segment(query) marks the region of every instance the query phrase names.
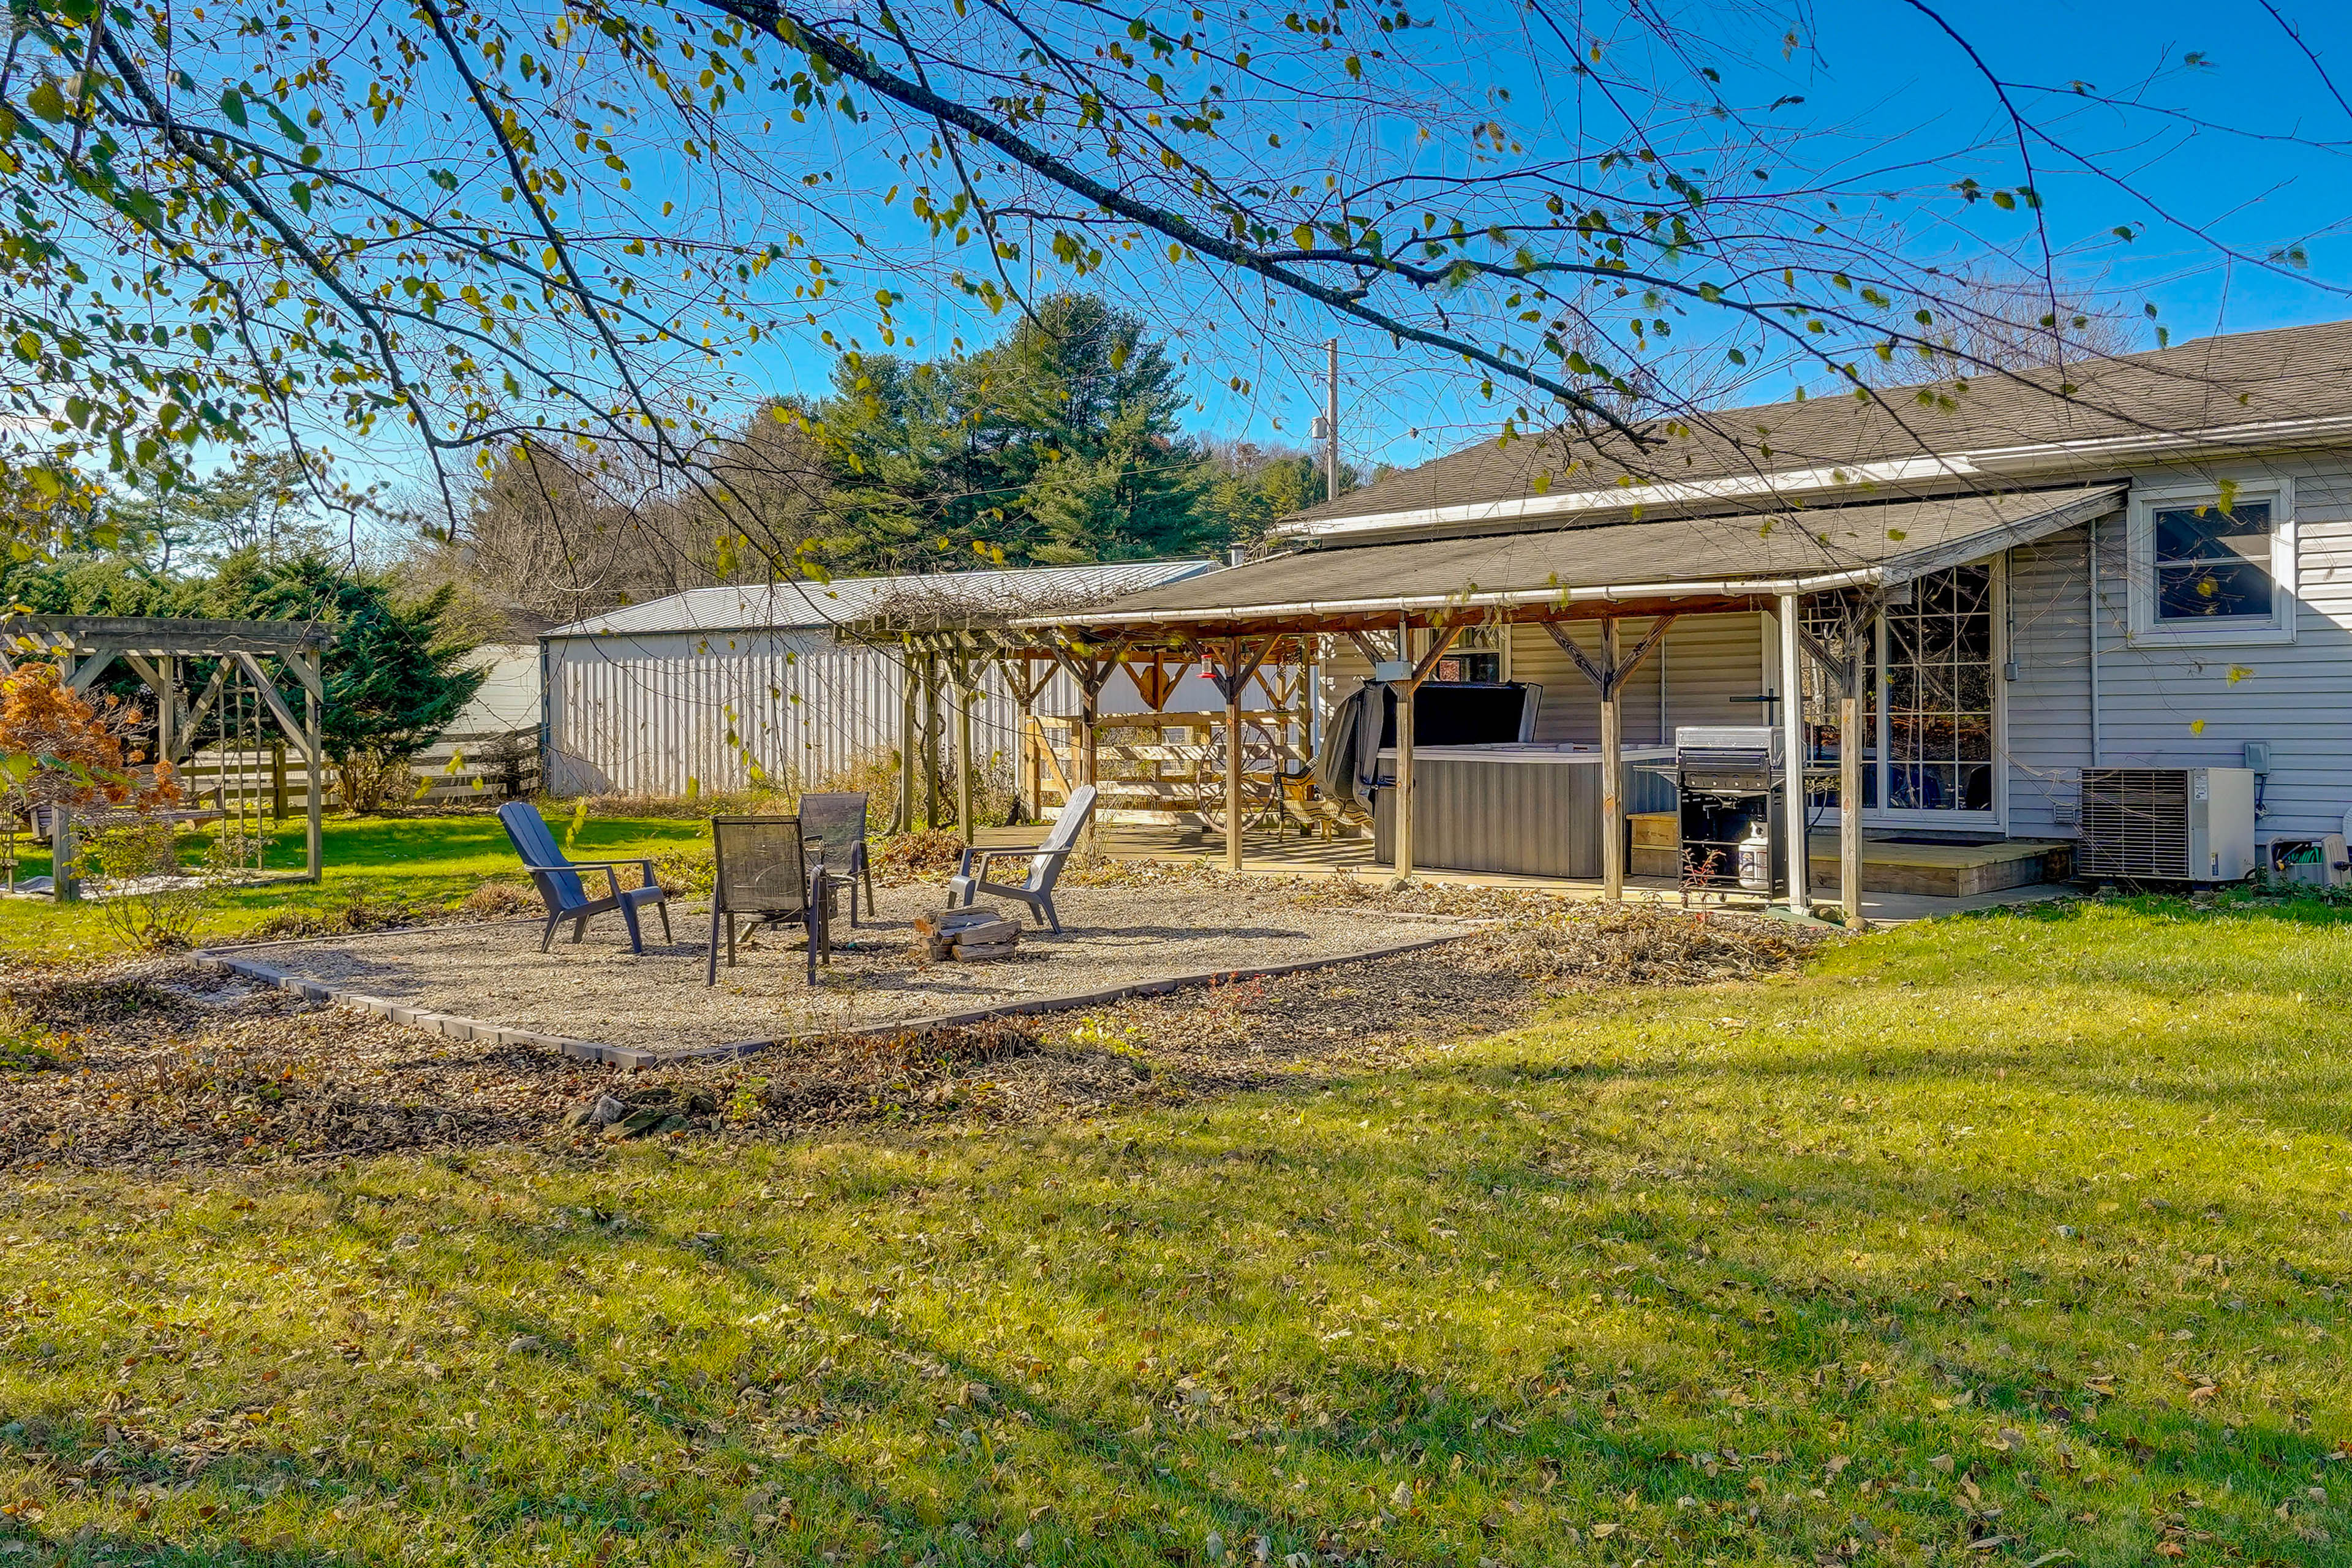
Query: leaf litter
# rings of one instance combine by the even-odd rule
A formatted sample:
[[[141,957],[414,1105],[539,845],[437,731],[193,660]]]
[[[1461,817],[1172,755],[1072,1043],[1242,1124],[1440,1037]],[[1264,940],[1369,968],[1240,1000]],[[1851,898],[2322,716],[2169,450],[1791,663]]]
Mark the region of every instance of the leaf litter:
[[[1091,1012],[1003,1017],[963,1027],[842,1034],[763,1053],[627,1072],[532,1047],[451,1040],[171,960],[0,978],[0,1008],[56,1048],[35,1058],[0,1058],[0,1166],[253,1164],[537,1141],[586,1152],[625,1138],[677,1136],[766,1139],[864,1124],[1032,1121],[1182,1102],[1200,1095],[1271,1089],[1318,1089],[1348,1074],[1395,1065],[1527,1022],[1551,995],[1607,988],[1743,982],[1794,969],[1821,933],[1768,918],[1641,906],[1608,910],[1527,893],[1423,884],[1401,889],[1294,883],[1300,902],[1362,905],[1480,921],[1444,947],[1127,1002]],[[1162,884],[1200,879],[1147,871],[1121,877]]]

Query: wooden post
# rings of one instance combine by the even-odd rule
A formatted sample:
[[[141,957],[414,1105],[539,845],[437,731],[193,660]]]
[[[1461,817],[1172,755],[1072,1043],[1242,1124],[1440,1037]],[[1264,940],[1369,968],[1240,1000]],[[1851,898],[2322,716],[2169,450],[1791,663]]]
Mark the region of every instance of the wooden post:
[[[1081,721],[1079,766],[1083,784],[1098,786],[1098,697],[1102,682],[1096,673],[1096,667],[1089,663],[1087,678],[1081,681]]]
[[[157,708],[157,733],[154,757],[158,763],[173,760],[176,726],[176,659],[171,655],[163,655],[154,662],[160,689],[156,691]]]
[[[75,848],[69,807],[60,800],[50,806],[51,872],[52,900],[58,903],[71,902],[79,900],[79,885],[69,868]]]
[[[1241,710],[1242,679],[1239,674],[1243,661],[1239,638],[1228,639],[1223,681],[1225,702],[1224,788],[1227,822],[1225,839],[1225,861],[1228,871],[1240,872],[1244,864]]]
[[[1619,619],[1612,615],[1601,620],[1601,665],[1609,676],[1601,692],[1600,724],[1602,825],[1601,864],[1603,898],[1610,902],[1622,902],[1626,834],[1622,795],[1622,743],[1619,628]]]
[[[970,660],[959,655],[951,666],[957,712],[957,805],[961,842],[969,847],[975,842],[972,700],[974,686]]]
[[[308,879],[315,883],[322,879],[323,856],[322,849],[323,744],[322,725],[322,656],[314,648],[294,656],[309,678],[303,681],[305,691],[304,728],[309,779],[306,793],[306,863]]]
[[[1804,763],[1805,734],[1798,598],[1794,595],[1780,595],[1778,601],[1780,626],[1780,665],[1784,752],[1784,828],[1789,909],[1799,916],[1810,914]]]
[[[1863,837],[1861,695],[1868,667],[1864,651],[1873,629],[1872,618],[1866,615],[1855,617],[1848,633],[1847,670],[1840,702],[1840,795],[1842,809],[1840,838],[1841,907],[1844,921],[1851,929],[1861,926]]]
[[[906,834],[914,831],[918,742],[918,704],[919,666],[910,641],[902,644],[902,683],[899,721],[898,790],[892,831]]]
[[[288,784],[287,743],[282,740],[273,742],[271,763],[272,818],[274,823],[283,824],[287,814]]]
[[[1396,714],[1397,763],[1393,826],[1394,846],[1393,872],[1400,880],[1413,876],[1413,835],[1412,831],[1414,724],[1412,710],[1419,680],[1410,679],[1397,686]],[[1399,640],[1402,647],[1407,641],[1401,629]]]
[[[937,657],[927,652],[923,658],[924,711],[922,754],[925,801],[924,827],[929,830],[938,827],[940,804],[939,783],[942,741],[940,705],[940,669]]]
[[[1017,678],[1007,668],[1008,680],[1013,685],[1015,700],[1015,742],[1013,749],[1013,816],[1016,822],[1032,820],[1036,814],[1032,796],[1033,764],[1029,753],[1029,731],[1034,691],[1030,680],[1030,660],[1024,656]]]

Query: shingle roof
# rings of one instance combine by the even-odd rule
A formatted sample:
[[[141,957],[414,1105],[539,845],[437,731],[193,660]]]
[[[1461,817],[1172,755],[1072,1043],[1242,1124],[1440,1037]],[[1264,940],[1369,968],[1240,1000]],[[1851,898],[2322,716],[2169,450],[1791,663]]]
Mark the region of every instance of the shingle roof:
[[[1686,584],[1693,596],[1727,597],[1783,591],[1782,584],[1863,573],[1894,581],[1973,560],[2113,511],[2126,487],[2106,484],[1842,507],[1730,518],[1682,518],[1307,550],[1192,577],[1071,616],[1069,623],[1133,626],[1232,625],[1430,608],[1567,600],[1596,590]]]
[[[1637,456],[1622,439],[1600,442],[1555,435],[1480,444],[1294,514],[1285,525],[1524,500],[1606,496],[1625,479],[1636,483],[1704,481],[1916,460],[1917,478],[1934,486],[1939,468],[1966,476],[1969,456],[2058,445],[2210,433],[2224,446],[2276,444],[2286,427],[2329,416],[2352,417],[2352,321],[2207,338],[2166,350],[2051,369],[1891,390],[1868,403],[1845,395],[1710,413],[1689,437],[1667,437],[1651,453]],[[1816,486],[1780,486],[1784,495]]]
[[[817,628],[863,620],[887,605],[916,601],[995,610],[1066,605],[1100,601],[1207,571],[1215,563],[1201,558],[954,573],[918,574],[696,589],[554,627],[548,637]]]

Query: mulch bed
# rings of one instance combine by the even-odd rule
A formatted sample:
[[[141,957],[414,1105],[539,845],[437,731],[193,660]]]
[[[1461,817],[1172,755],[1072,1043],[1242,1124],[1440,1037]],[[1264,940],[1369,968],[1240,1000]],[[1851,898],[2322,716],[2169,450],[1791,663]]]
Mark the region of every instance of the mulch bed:
[[[1551,994],[1600,987],[1731,982],[1792,969],[1820,934],[1769,919],[1636,908],[1607,911],[1540,897],[1325,886],[1304,896],[1507,919],[1440,949],[1118,1005],[1094,1013],[1002,1019],[974,1027],[835,1037],[758,1056],[627,1074],[533,1048],[459,1042],[294,998],[177,961],[23,977],[1,986],[0,1091],[0,1170],[49,1164],[158,1167],[271,1163],[533,1141],[587,1153],[630,1136],[770,1139],[862,1124],[1014,1121],[1094,1114],[1250,1089],[1318,1089],[1339,1076],[1422,1059],[1435,1049],[1523,1024]]]

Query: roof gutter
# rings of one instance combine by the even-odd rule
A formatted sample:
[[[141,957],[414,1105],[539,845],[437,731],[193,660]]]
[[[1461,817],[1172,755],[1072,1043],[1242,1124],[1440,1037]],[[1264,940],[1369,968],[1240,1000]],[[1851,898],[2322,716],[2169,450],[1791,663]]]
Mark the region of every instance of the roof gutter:
[[[1585,603],[1684,598],[1757,597],[1811,594],[1880,584],[1885,578],[1885,568],[1874,566],[1814,575],[1768,579],[1730,579],[1543,588],[1327,601],[1312,601],[1160,611],[1096,612],[1019,619],[1010,624],[1025,628],[1080,625],[1134,625],[1253,619],[1273,616],[1330,616],[1436,610],[1500,609]]]
[[[2352,434],[2352,414],[2258,422],[2177,434],[2154,432],[1977,449],[1946,456],[1928,456],[1702,480],[1671,481],[1315,520],[1278,525],[1269,531],[1275,537],[1318,540],[1463,524],[1492,523],[1783,496],[1789,497],[1942,479],[2011,477],[2039,462],[2078,462],[2084,459],[2178,457],[2209,451],[2294,446]]]

